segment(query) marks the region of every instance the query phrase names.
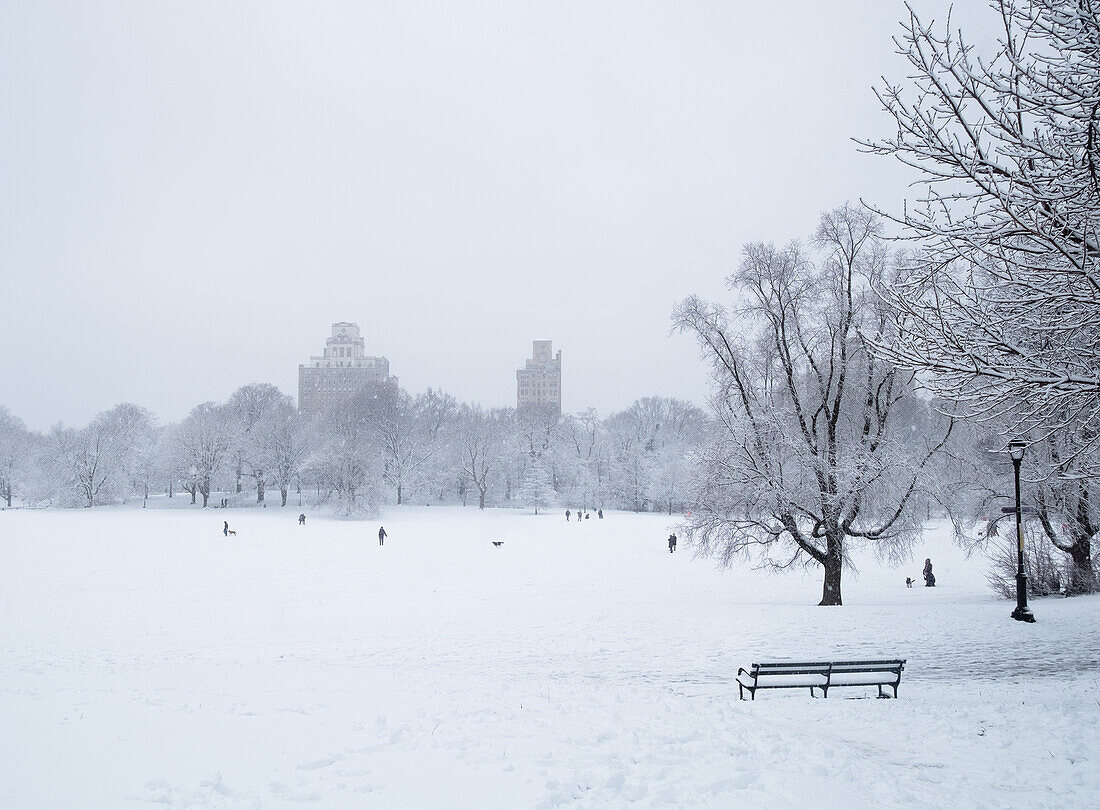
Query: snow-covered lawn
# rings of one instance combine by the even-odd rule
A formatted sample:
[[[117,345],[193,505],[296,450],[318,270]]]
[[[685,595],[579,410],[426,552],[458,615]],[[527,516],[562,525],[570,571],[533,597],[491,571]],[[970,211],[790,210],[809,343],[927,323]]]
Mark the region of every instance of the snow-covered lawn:
[[[316,516],[297,526],[297,508],[263,510],[113,509],[0,512],[0,808],[241,807],[519,808],[534,807],[1100,807],[1100,599],[1035,600],[1036,625],[1011,621],[1012,604],[993,598],[984,581],[984,561],[965,558],[940,527],[929,530],[912,563],[897,569],[867,557],[845,581],[844,608],[818,608],[820,574],[719,571],[684,547],[669,555],[665,542],[674,518],[614,513],[578,524],[555,515],[452,508],[390,508],[379,522],[351,522]],[[875,700],[873,688],[837,690],[825,701],[800,690],[763,691],[754,702],[738,702],[733,673],[756,659],[881,656],[907,658],[899,700]],[[938,588],[903,587],[928,555],[935,564]],[[376,542],[379,523],[389,532],[385,547]],[[239,535],[222,536],[223,518]]]

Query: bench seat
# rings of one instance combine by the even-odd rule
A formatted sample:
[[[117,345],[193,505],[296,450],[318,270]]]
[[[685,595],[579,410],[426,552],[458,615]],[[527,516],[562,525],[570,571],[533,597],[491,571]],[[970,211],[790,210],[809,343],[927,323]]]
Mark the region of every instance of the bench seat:
[[[844,686],[875,685],[879,684],[888,685],[893,683],[898,679],[893,672],[841,673],[834,671],[829,678],[829,686]]]
[[[812,674],[768,675],[767,681],[757,684],[751,676],[743,675],[736,676],[738,683],[750,688],[769,688],[824,687],[827,683],[827,679],[824,673]]]

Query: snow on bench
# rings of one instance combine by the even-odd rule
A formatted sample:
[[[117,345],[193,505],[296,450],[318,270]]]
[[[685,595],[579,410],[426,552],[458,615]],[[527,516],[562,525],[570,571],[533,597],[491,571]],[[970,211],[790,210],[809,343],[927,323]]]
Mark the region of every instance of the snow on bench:
[[[802,662],[780,662],[752,663],[750,670],[739,668],[736,677],[741,701],[746,689],[754,701],[756,689],[783,688],[810,688],[810,695],[814,697],[814,689],[821,689],[823,696],[827,697],[828,689],[834,687],[863,686],[877,686],[880,699],[889,697],[883,691],[884,686],[890,686],[896,699],[905,659],[889,660]]]

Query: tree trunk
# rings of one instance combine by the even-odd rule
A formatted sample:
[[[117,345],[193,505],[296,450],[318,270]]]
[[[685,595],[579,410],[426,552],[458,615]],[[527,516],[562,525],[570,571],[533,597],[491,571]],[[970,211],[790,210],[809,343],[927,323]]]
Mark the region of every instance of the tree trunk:
[[[479,489],[479,510],[484,510],[485,506],[485,489]]]
[[[208,492],[204,491],[202,492],[203,502],[203,508],[207,508],[208,504],[208,496],[209,498]]]
[[[835,541],[829,541],[829,552],[823,564],[824,571],[823,596],[819,606],[842,606],[841,588],[842,560],[839,544],[834,545]]]
[[[1091,545],[1087,537],[1078,540],[1067,551],[1072,561],[1066,592],[1067,595],[1077,595],[1093,593],[1097,590],[1096,572],[1093,568],[1091,557]]]
[[[281,506],[284,507],[286,506],[288,493],[288,489],[283,488],[280,489],[281,499]]]
[[[397,486],[397,504],[400,505],[402,504],[402,487],[400,483]]]
[[[261,476],[257,478],[257,503],[263,503],[265,495],[265,481],[261,474]]]

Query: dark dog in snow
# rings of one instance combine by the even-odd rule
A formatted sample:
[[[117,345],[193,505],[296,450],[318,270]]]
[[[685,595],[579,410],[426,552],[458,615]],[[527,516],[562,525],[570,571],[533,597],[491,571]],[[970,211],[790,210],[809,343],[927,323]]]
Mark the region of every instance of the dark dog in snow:
[[[503,545],[503,541],[492,541],[492,544],[497,547]]]
[[[907,577],[906,580],[906,587],[908,588],[912,588],[913,586],[914,581],[911,577]]]

